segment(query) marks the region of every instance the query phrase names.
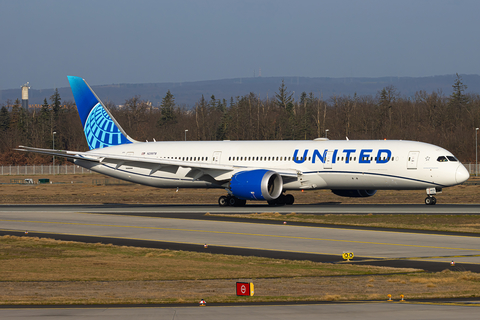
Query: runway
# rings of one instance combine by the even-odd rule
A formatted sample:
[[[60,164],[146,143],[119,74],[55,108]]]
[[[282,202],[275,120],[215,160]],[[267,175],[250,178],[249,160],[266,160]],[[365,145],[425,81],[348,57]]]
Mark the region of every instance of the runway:
[[[220,214],[231,214],[263,212],[277,212],[284,214],[293,212],[305,214],[366,214],[370,213],[379,214],[467,214],[480,215],[480,204],[438,204],[434,206],[429,206],[422,204],[354,204],[324,203],[303,205],[279,206],[271,206],[260,204],[250,204],[244,207],[221,207],[217,205],[211,205],[145,204],[112,204],[109,203],[100,205],[44,205],[36,206],[39,210],[60,211],[64,210],[71,211],[113,213],[122,213],[129,212],[134,214],[153,213],[162,215],[169,214],[181,215],[213,213]],[[18,211],[31,210],[32,205],[0,205],[0,212],[9,211]]]
[[[223,221],[205,216],[206,212],[225,212],[227,209],[216,206],[131,205],[55,206],[22,206],[0,206],[0,220],[2,234],[13,233],[20,234],[27,230],[30,235],[52,235],[62,238],[86,240],[91,239],[100,242],[201,251],[230,254],[257,255],[291,259],[305,259],[328,262],[342,262],[342,252],[353,252],[355,256],[354,263],[423,268],[427,270],[438,271],[449,268],[450,262],[454,259],[458,268],[480,272],[480,238],[476,236],[466,236],[458,234],[439,234],[341,227],[325,227],[310,225],[297,225],[274,223],[263,223],[238,220]],[[407,205],[403,206],[387,205],[340,206],[336,205],[311,205],[307,206],[274,207],[276,212],[294,212],[339,213],[361,212],[390,213],[395,210],[401,211],[433,213],[432,207],[443,213],[458,214],[463,213],[480,214],[480,205],[448,205],[426,206]],[[272,207],[263,206],[232,208],[237,212],[264,212]],[[208,244],[208,250],[204,250],[204,244]]]
[[[193,319],[197,320],[218,319],[243,320],[270,319],[288,320],[293,319],[337,319],[341,320],[362,319],[382,320],[394,317],[396,319],[430,319],[434,320],[449,319],[474,319],[478,317],[478,308],[475,304],[453,305],[440,305],[379,302],[375,303],[336,303],[289,305],[245,306],[167,307],[144,307],[138,308],[100,307],[80,308],[76,307],[62,308],[24,308],[0,309],[0,319],[29,319],[33,318],[52,319],[113,319],[117,320],[130,319]]]

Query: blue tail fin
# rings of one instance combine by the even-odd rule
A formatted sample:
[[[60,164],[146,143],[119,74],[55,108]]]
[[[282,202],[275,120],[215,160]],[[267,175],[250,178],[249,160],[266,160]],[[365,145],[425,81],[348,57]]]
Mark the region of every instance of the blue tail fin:
[[[78,112],[80,116],[86,139],[90,149],[94,149],[135,142],[137,142],[128,136],[99,99],[84,79],[74,76],[67,76],[75,99]]]

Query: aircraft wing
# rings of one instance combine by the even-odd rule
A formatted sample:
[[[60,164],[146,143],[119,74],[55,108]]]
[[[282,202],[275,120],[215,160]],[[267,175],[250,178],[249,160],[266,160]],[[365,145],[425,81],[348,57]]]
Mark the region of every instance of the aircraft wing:
[[[14,150],[18,151],[31,152],[62,157],[72,160],[78,160],[96,162],[100,164],[110,164],[114,165],[116,169],[124,165],[129,166],[150,169],[150,175],[158,171],[164,171],[172,173],[176,173],[179,168],[187,168],[191,171],[186,175],[195,179],[199,179],[204,175],[210,176],[217,181],[222,181],[230,179],[236,172],[248,170],[261,169],[265,168],[242,166],[235,166],[202,162],[192,162],[179,160],[120,155],[89,151],[85,152],[37,148],[22,146]],[[297,177],[301,172],[297,170],[289,169],[282,169],[280,170],[272,170],[279,173],[282,177],[289,178]]]

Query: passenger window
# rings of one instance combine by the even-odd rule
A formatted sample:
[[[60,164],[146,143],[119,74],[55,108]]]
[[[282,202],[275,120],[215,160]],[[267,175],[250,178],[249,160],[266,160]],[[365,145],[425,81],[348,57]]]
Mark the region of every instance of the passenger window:
[[[447,158],[444,156],[439,156],[437,159],[438,162],[448,162]]]

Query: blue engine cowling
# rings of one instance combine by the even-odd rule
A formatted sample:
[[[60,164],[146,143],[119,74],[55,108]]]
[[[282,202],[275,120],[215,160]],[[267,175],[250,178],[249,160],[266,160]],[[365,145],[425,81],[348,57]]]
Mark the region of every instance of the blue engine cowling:
[[[283,188],[283,179],[277,172],[261,169],[256,170],[246,171],[239,172],[232,176],[230,184],[230,189],[234,196],[241,199],[250,200],[266,200],[268,201],[276,199],[281,195]]]
[[[335,190],[331,190],[334,194],[339,196],[346,197],[369,197],[374,195],[377,191],[378,190],[346,190],[339,189]]]

